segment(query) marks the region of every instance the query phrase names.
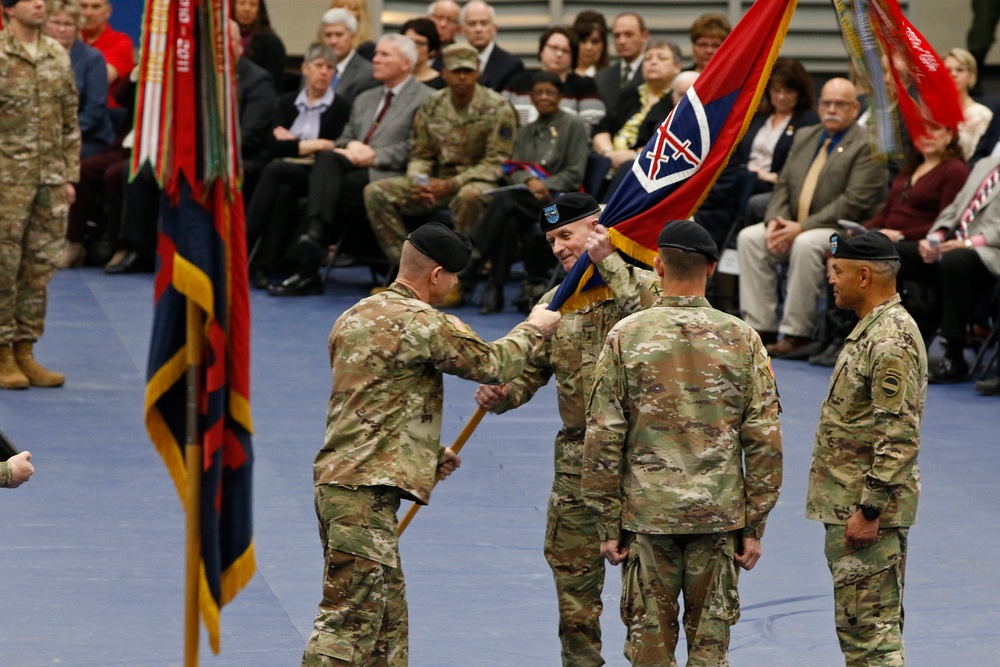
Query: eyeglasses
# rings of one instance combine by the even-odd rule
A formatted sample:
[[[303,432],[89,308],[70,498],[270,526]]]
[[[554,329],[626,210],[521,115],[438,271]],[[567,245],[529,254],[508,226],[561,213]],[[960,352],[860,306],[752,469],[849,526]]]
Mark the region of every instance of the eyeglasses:
[[[547,49],[556,54],[565,55],[572,55],[571,49],[550,44],[546,44],[544,48]]]
[[[818,103],[819,108],[828,107],[832,107],[838,110],[843,110],[849,108],[853,103],[848,101],[838,100],[825,100],[821,99]]]
[[[429,17],[436,21],[441,21],[446,23],[457,24],[459,23],[458,19],[450,16],[444,16],[435,14],[431,14]]]

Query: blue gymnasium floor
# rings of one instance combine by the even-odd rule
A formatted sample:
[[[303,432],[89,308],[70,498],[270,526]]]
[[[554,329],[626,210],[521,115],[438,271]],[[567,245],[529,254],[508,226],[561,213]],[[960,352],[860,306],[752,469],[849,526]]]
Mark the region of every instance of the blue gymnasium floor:
[[[51,286],[48,332],[37,348],[40,360],[69,376],[64,389],[0,393],[0,427],[23,449],[32,450],[37,473],[25,487],[1,491],[0,666],[161,666],[182,664],[183,520],[174,488],[145,431],[141,420],[152,289],[152,276],[109,276],[87,269],[59,272]],[[488,416],[463,453],[464,467],[436,491],[432,505],[422,510],[401,542],[411,616],[411,664],[415,667],[551,667],[559,665],[554,588],[541,551],[556,421],[554,391],[549,385],[527,406],[504,416]],[[368,291],[365,270],[339,270],[321,297],[279,299],[253,292],[253,414],[256,427],[255,522],[258,573],[222,615],[222,654],[213,657],[203,633],[201,665],[264,667],[297,666],[320,595],[322,563],[312,503],[311,463],[322,437],[330,381],[325,339],[337,314]],[[977,396],[970,385],[930,388],[920,457],[924,481],[918,524],[911,532],[906,595],[906,641],[910,667],[1000,665],[1000,577],[995,562],[1000,546],[997,512],[1000,502],[997,399]],[[822,552],[822,527],[802,517],[813,432],[830,370],[779,360],[774,365],[784,403],[785,488],[769,523],[762,562],[741,581],[742,619],[732,632],[731,661],[735,667],[833,667],[843,664],[834,634],[831,585]],[[473,411],[473,383],[447,379],[444,438],[450,443]],[[605,590],[605,655],[609,665],[621,667],[624,630],[617,615],[618,572],[612,571]],[[459,313],[486,339],[501,336],[520,319],[515,311],[484,318],[468,307]]]

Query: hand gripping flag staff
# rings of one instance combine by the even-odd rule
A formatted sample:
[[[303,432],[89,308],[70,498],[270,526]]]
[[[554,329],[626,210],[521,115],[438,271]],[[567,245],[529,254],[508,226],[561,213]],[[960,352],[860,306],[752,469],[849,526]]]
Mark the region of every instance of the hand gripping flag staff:
[[[767,84],[771,69],[778,55],[798,0],[757,0],[725,40],[693,85],[643,149],[600,217],[600,223],[610,228],[609,239],[620,252],[646,265],[651,265],[656,251],[656,239],[666,220],[687,219],[694,213],[725,167],[731,153],[748,127]],[[573,267],[556,292],[549,308],[553,310],[572,310],[608,297],[611,292],[585,253]],[[480,407],[472,417],[459,438],[462,444],[485,413]],[[415,504],[400,525],[400,534],[419,507]]]
[[[185,666],[198,665],[199,616],[204,622],[213,652],[219,653],[219,611],[250,580],[255,570],[251,514],[252,427],[249,403],[249,312],[244,213],[239,177],[241,170],[235,88],[236,59],[227,34],[231,0],[146,0],[131,176],[150,168],[162,188],[158,242],[159,265],[154,288],[154,317],[148,362],[145,425],[173,480],[187,515],[187,566],[185,606]]]

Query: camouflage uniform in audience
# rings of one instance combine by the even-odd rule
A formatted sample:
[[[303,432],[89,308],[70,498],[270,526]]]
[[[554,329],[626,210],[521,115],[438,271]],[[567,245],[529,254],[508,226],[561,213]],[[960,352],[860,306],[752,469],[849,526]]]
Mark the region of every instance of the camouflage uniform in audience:
[[[521,372],[527,360],[540,350],[544,337],[538,327],[522,322],[505,338],[486,344],[459,319],[439,312],[418,298],[409,288],[396,281],[386,292],[364,299],[339,317],[329,338],[333,383],[328,410],[326,440],[314,463],[317,514],[326,563],[324,596],[301,664],[308,667],[371,664],[406,664],[408,651],[405,587],[399,561],[396,514],[401,498],[428,503],[439,460],[443,393],[442,372],[489,384],[508,381]]]
[[[920,424],[925,402],[927,368],[926,353],[918,328],[896,296],[866,315],[851,333],[837,361],[817,429],[807,497],[807,517],[826,524],[826,554],[834,582],[835,618],[838,637],[848,666],[877,664],[890,667],[904,665],[902,638],[903,610],[902,606],[907,530],[915,521],[920,484],[917,461]],[[862,505],[880,511],[877,542],[867,547],[853,550],[845,545],[845,523]]]
[[[452,214],[452,225],[457,231],[468,232],[486,208],[485,191],[497,186],[502,174],[502,162],[510,158],[514,146],[517,118],[509,103],[498,94],[478,84],[472,100],[464,109],[456,109],[448,89],[435,92],[416,113],[413,130],[413,145],[406,176],[380,180],[369,184],[364,193],[366,210],[374,232],[382,249],[390,260],[398,262],[406,232],[402,216],[424,214],[448,206]],[[411,196],[410,189],[417,175],[431,176],[447,180],[452,194],[433,205],[417,202]]]
[[[562,426],[555,440],[555,474],[549,502],[544,550],[546,558],[553,571],[559,604],[563,664],[584,667],[602,665],[600,621],[602,606],[601,596],[605,570],[595,518],[583,506],[580,479],[584,439],[586,398],[592,384],[597,357],[608,332],[622,318],[651,304],[659,294],[660,286],[653,273],[635,270],[615,252],[597,266],[611,292],[596,303],[565,313],[556,333],[545,345],[539,361],[530,365],[522,375],[507,385],[507,395],[492,409],[499,414],[524,404],[555,374],[559,409]],[[551,302],[554,290],[540,298],[543,303]]]
[[[55,270],[55,262],[63,242],[69,205],[65,184],[78,182],[81,139],[77,117],[77,92],[74,75],[66,52],[52,38],[39,34],[37,41],[37,57],[31,58],[11,30],[0,34],[0,206],[0,346],[17,341],[35,341],[43,334],[47,286]]]
[[[622,618],[627,627],[626,655],[634,665],[662,667],[675,664],[674,652],[678,637],[678,596],[683,590],[689,665],[726,665],[730,628],[740,617],[735,554],[745,538],[760,538],[781,486],[782,464],[778,395],[760,337],[741,320],[712,308],[704,297],[664,296],[653,307],[624,319],[611,330],[599,358],[588,406],[582,481],[584,502],[597,518],[600,540],[619,540],[628,550],[623,572]]]

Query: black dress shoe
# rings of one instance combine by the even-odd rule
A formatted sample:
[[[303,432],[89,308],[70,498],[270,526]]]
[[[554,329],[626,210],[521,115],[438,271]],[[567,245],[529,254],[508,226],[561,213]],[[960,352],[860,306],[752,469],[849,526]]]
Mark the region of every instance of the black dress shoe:
[[[813,341],[799,347],[781,357],[788,360],[808,360],[812,357],[821,353],[827,348],[827,341],[823,340],[813,340]]]
[[[975,390],[979,393],[986,396],[1000,396],[1000,376],[987,379],[980,380],[975,383]]]
[[[503,291],[501,286],[492,284],[488,284],[485,289],[483,296],[480,302],[480,306],[479,313],[485,315],[499,312],[503,309],[504,303]]]
[[[322,294],[323,290],[323,285],[321,277],[317,274],[302,274],[296,273],[291,276],[281,283],[268,286],[267,290],[270,295],[275,296],[298,296]]]
[[[103,268],[103,273],[111,275],[115,275],[137,273],[152,273],[155,264],[151,261],[142,257],[138,251],[128,251],[124,257],[119,263],[107,265]]]
[[[969,379],[969,368],[966,362],[961,359],[953,359],[948,357],[944,357],[937,363],[935,368],[929,373],[928,382],[931,384],[950,384],[964,382]]]
[[[327,248],[321,245],[319,235],[313,232],[309,232],[301,235],[288,251],[288,257],[297,262],[305,266],[314,267],[320,267],[327,255]]]

